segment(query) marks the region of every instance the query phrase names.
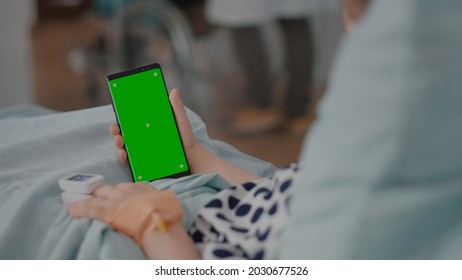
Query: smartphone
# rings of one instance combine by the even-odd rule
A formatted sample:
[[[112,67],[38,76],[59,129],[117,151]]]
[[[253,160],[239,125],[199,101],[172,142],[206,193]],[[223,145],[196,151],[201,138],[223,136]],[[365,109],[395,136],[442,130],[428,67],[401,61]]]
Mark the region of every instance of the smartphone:
[[[168,97],[168,93],[160,65],[156,63],[117,73],[107,76],[107,80],[112,100],[113,109],[125,143],[125,147],[132,176],[134,182],[140,182],[151,181],[163,178],[175,178],[191,174],[173,111]]]

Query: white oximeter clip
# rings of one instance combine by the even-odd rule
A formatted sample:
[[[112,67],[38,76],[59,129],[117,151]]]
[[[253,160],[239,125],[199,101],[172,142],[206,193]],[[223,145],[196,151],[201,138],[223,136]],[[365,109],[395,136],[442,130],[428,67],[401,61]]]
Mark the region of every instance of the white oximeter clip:
[[[64,204],[68,204],[82,200],[92,197],[92,193],[96,187],[104,184],[104,176],[96,174],[82,173],[75,173],[62,178],[59,180],[59,184],[60,188],[64,191],[61,196]]]
[[[97,186],[104,184],[104,176],[96,174],[78,173],[74,174],[70,175],[60,179],[59,181],[59,185],[62,190],[66,192],[71,192],[85,194],[91,194]]]

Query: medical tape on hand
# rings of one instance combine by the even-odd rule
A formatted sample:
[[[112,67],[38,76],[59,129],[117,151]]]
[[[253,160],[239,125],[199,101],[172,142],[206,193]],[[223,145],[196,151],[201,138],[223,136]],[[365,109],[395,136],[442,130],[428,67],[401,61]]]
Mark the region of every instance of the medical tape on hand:
[[[181,221],[183,213],[182,207],[174,192],[169,190],[163,191],[156,191],[152,191],[144,192],[129,198],[120,204],[117,209],[108,215],[105,220],[115,229],[131,237],[140,245],[146,232],[153,230],[159,230],[166,233],[168,230],[168,225],[177,223]]]

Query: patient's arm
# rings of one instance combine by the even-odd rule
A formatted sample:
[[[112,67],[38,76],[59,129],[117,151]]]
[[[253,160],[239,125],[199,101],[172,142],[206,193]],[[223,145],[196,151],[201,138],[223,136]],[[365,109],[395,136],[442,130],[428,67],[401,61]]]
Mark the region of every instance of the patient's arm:
[[[172,191],[158,191],[146,184],[123,183],[113,186],[105,185],[97,188],[94,192],[94,197],[68,205],[68,212],[71,216],[98,219],[110,225],[115,229],[134,239],[142,248],[149,259],[197,259],[201,257],[194,244],[181,223],[183,210],[180,202]]]
[[[177,89],[175,89],[170,92],[169,98],[172,105],[188,161],[193,174],[200,173],[218,173],[232,185],[257,179],[261,177],[237,167],[225,160],[219,157],[208,150],[198,143],[195,137],[185,111],[184,106]],[[109,127],[110,133],[115,136],[114,140],[116,145],[119,150],[119,157],[122,161],[127,162],[127,154],[124,148],[124,141],[121,135],[118,125],[114,124]]]

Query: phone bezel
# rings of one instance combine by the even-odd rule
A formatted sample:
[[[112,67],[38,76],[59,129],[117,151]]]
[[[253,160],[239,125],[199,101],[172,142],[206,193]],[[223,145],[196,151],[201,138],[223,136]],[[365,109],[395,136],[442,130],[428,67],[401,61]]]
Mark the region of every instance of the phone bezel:
[[[155,69],[159,69],[161,73],[163,83],[168,96],[169,92],[163,76],[163,72],[159,63],[154,63],[148,65],[142,66],[124,71],[108,75],[106,78],[108,85],[111,98],[112,107],[122,136],[123,138],[123,132],[119,122],[119,118],[115,104],[113,99],[113,95],[110,86],[110,82],[113,80],[147,71]],[[157,180],[169,178],[178,178],[192,174],[191,173],[189,164],[184,147],[183,141],[181,138],[181,136],[176,119],[175,113],[172,106],[170,102],[168,102],[171,111],[174,117],[174,122],[180,141],[182,150],[185,157],[186,165],[189,170],[182,172],[150,180],[147,181],[150,182]],[[128,153],[127,154],[127,159],[129,166],[130,171],[133,182],[136,182],[134,172],[130,160]]]

